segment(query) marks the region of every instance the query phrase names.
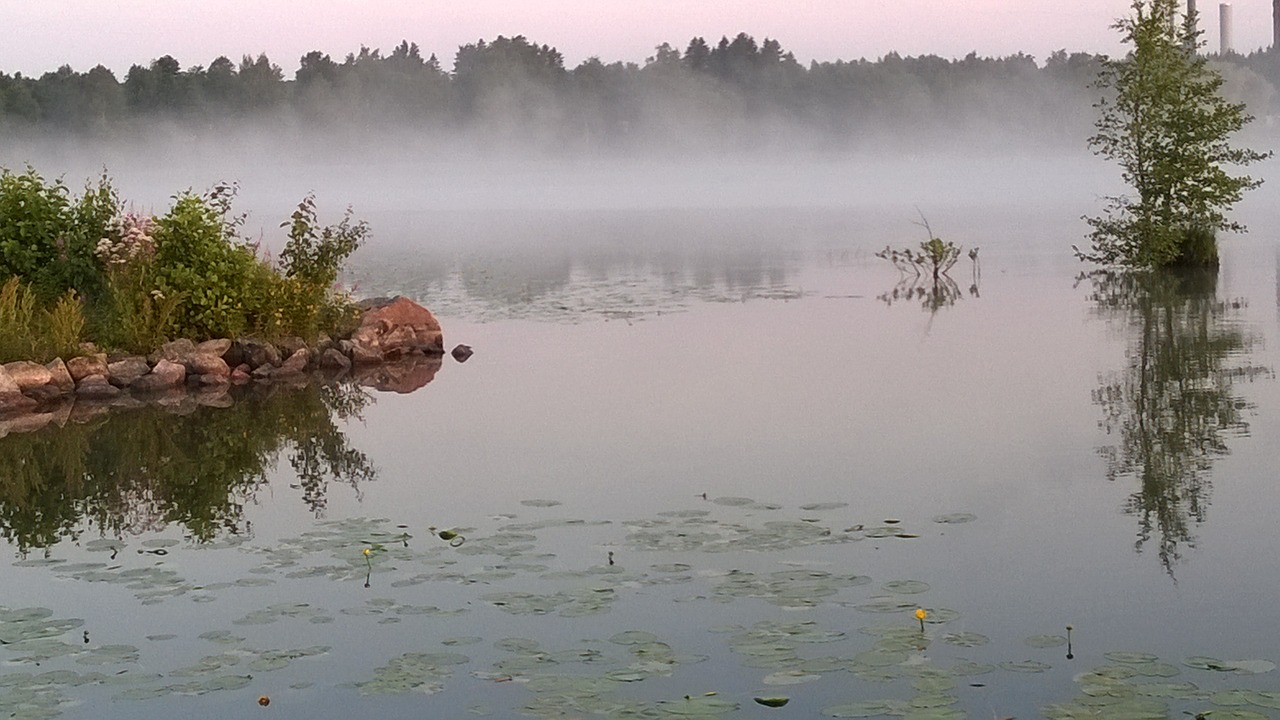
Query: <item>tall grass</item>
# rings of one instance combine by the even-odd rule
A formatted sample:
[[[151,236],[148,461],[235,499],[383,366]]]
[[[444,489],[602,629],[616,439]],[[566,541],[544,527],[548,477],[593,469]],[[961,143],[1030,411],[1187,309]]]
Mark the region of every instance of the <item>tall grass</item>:
[[[14,276],[0,286],[0,363],[21,360],[46,361],[58,356],[70,357],[77,354],[79,344],[84,335],[85,321],[81,302],[72,290],[62,296],[48,309],[40,307],[36,294],[29,285]]]

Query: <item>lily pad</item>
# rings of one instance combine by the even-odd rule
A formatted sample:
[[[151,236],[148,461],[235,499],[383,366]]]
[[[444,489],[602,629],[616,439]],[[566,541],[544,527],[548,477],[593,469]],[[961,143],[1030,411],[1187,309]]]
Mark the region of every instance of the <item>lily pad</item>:
[[[766,707],[775,708],[783,707],[789,703],[790,698],[783,696],[777,697],[757,697],[753,698],[754,702],[755,702]]]
[[[1024,643],[1029,646],[1035,648],[1043,649],[1063,646],[1068,643],[1067,638],[1057,635],[1034,635],[1025,639]]]
[[[951,513],[936,516],[932,518],[932,522],[943,524],[961,524],[971,522],[977,519],[977,516],[970,513]]]
[[[1129,664],[1151,663],[1158,660],[1158,656],[1150,653],[1134,651],[1113,651],[1104,653],[1104,657],[1114,662]]]
[[[658,709],[670,715],[701,717],[721,715],[735,711],[739,708],[738,703],[707,696],[697,697],[686,696],[682,699],[674,701],[661,701],[657,703]]]
[[[942,636],[943,642],[960,647],[975,647],[985,645],[989,643],[989,638],[982,634],[971,632],[959,632],[957,633],[948,633]]]
[[[927,583],[916,580],[894,580],[882,584],[883,591],[899,594],[919,594],[927,591],[931,588]]]
[[[1015,672],[1028,673],[1038,673],[1045,672],[1053,667],[1048,664],[1033,660],[1026,660],[1022,661],[1009,661],[999,663],[999,667],[1008,670]]]
[[[904,704],[898,701],[888,700],[873,700],[869,701],[862,701],[827,707],[822,710],[822,714],[836,718],[867,718],[888,715],[899,715],[904,713],[905,709]]]

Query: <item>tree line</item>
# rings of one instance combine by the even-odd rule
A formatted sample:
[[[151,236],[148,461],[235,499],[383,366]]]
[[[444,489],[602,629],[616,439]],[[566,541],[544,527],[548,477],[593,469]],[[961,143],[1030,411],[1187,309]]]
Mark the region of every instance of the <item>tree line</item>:
[[[682,50],[663,42],[644,63],[606,62],[594,57],[569,68],[558,50],[517,35],[464,45],[457,50],[452,71],[445,70],[435,54],[424,57],[418,45],[405,41],[388,53],[365,47],[339,61],[320,51],[306,53],[292,79],[264,54],[235,62],[224,56],[186,69],[170,55],[131,67],[122,80],[101,64],[83,73],[66,66],[37,77],[0,73],[0,127],[10,131],[36,129],[60,133],[109,134],[153,119],[207,127],[238,119],[273,120],[303,127],[396,125],[477,133],[488,139],[605,148],[680,137],[727,142],[805,137],[817,142],[874,141],[883,133],[1013,132],[1042,139],[1077,142],[1093,120],[1093,82],[1103,57],[1058,50],[1040,63],[1028,55],[950,59],[934,56],[903,57],[893,52],[879,59],[801,63],[774,38],[759,42],[745,33],[713,43],[696,36]],[[1274,52],[1229,57],[1247,80],[1238,84],[1270,101],[1280,83],[1280,65]]]

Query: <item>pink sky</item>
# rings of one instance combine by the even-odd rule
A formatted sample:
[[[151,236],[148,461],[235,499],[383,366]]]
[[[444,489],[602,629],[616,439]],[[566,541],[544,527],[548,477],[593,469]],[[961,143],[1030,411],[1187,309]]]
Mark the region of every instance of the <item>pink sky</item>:
[[[682,47],[695,34],[713,40],[740,32],[777,38],[802,61],[878,57],[890,51],[958,57],[975,50],[982,55],[1005,55],[1021,50],[1041,59],[1057,48],[1113,53],[1121,49],[1109,22],[1128,11],[1129,0],[449,0],[113,0],[0,0],[0,71],[38,74],[66,63],[81,71],[101,62],[121,75],[129,66],[171,53],[185,66],[206,64],[216,56],[266,53],[291,75],[302,53],[318,48],[339,58],[362,44],[387,50],[404,38],[419,44],[425,53],[437,52],[448,69],[458,44],[518,33],[560,48],[570,66],[593,55],[609,60],[643,61],[662,40]],[[1233,3],[1235,48],[1244,52],[1271,44],[1270,0],[1237,0]],[[1210,49],[1218,49],[1218,2],[1199,0]]]

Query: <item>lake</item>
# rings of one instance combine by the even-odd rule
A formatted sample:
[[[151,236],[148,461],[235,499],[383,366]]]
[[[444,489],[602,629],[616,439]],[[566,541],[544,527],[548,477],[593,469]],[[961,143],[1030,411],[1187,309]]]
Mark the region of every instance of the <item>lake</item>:
[[[899,171],[864,200],[793,202],[699,200],[692,179],[644,202],[611,203],[554,188],[491,208],[373,206],[376,242],[357,255],[348,279],[361,295],[407,294],[439,316],[447,341],[476,348],[465,365],[447,357],[432,383],[408,395],[339,387],[246,392],[233,406],[129,410],[0,438],[0,521],[11,559],[0,567],[0,710],[15,718],[173,717],[645,717],[1178,718],[1212,710],[1211,718],[1280,718],[1280,553],[1276,552],[1276,438],[1280,436],[1280,283],[1273,187],[1241,208],[1254,233],[1225,239],[1223,270],[1210,276],[1092,274],[1071,255],[1096,196],[1069,190],[1092,171],[1084,163],[1024,172],[983,193],[966,177]],[[977,264],[962,256],[944,287],[914,285],[874,252],[924,239],[912,201],[883,203],[879,194],[910,187],[923,176],[916,199],[937,234],[980,252]]]

